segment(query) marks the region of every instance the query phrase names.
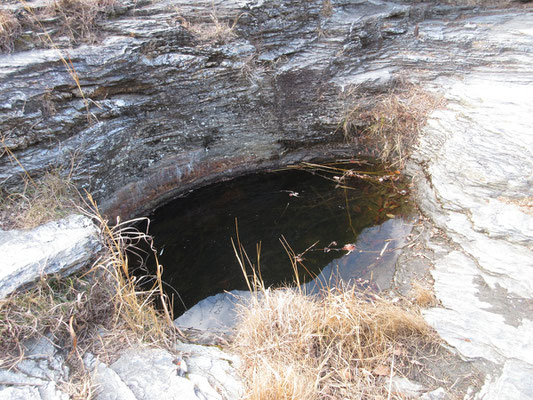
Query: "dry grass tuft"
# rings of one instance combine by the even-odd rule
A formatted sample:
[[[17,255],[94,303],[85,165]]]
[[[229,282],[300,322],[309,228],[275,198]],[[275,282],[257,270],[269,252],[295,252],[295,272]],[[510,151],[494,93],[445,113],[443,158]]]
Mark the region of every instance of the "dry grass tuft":
[[[417,305],[424,308],[437,306],[438,302],[437,299],[432,289],[416,281],[412,282],[412,288],[408,296],[413,300],[413,302]]]
[[[21,25],[15,15],[11,11],[7,10],[0,10],[0,51],[6,52],[10,52],[14,50],[14,43],[16,38],[21,31]]]
[[[69,45],[78,44],[82,42],[93,42],[97,39],[98,24],[114,12],[115,7],[120,0],[51,0],[47,3],[35,5],[24,0],[19,0],[21,7],[15,12],[7,10],[0,10],[0,51],[10,52],[15,50],[17,41],[28,44],[56,48],[57,44],[54,40],[60,37],[67,37]]]
[[[321,9],[320,14],[323,17],[331,17],[333,13],[333,5],[331,1],[332,0],[323,0]]]
[[[114,286],[114,297],[115,311],[113,327],[121,326],[133,332],[143,341],[154,343],[165,343],[169,338],[173,338],[174,329],[173,320],[167,299],[163,292],[161,275],[163,267],[158,263],[157,254],[154,250],[154,255],[157,265],[156,276],[152,277],[153,284],[150,289],[142,290],[138,287],[137,279],[133,276],[128,255],[136,255],[139,251],[137,246],[142,241],[146,241],[151,245],[151,237],[131,225],[140,221],[144,218],[122,222],[110,227],[107,222],[101,215],[92,197],[88,195],[93,217],[100,225],[106,251],[106,256],[93,268],[101,268],[110,275]],[[163,311],[155,307],[155,300],[159,302]]]
[[[79,195],[71,180],[71,173],[65,173],[59,169],[54,169],[45,173],[40,179],[36,180],[30,178],[26,175],[24,188],[21,192],[11,193],[4,191],[0,193],[0,228],[5,229],[30,229],[49,221],[62,218],[74,211],[78,202]]]
[[[97,23],[102,20],[105,16],[112,12],[117,0],[53,0],[43,14],[45,16],[54,17],[59,19],[58,25],[60,34],[65,34],[75,43],[82,41],[94,41]]]
[[[234,18],[233,21],[222,21],[217,15],[215,11],[211,12],[209,16],[210,22],[192,22],[181,15],[180,10],[175,8],[176,13],[178,16],[177,18],[182,26],[189,31],[201,42],[205,42],[211,44],[224,44],[236,37],[235,29],[239,19],[240,19],[241,15]]]
[[[35,287],[27,291],[13,294],[7,298],[0,301],[0,345],[2,366],[13,364],[24,357],[24,343],[48,335],[53,343],[63,344],[65,348],[75,351],[71,326],[76,334],[76,342],[80,345],[95,334],[95,327],[107,324],[112,313],[113,302],[108,301],[113,298],[112,287],[103,277],[97,277],[93,274],[59,279],[57,276],[42,277]]]
[[[389,393],[388,383],[391,374],[406,374],[410,367],[410,349],[421,343],[432,343],[436,340],[432,332],[416,309],[393,304],[375,295],[369,294],[361,295],[352,290],[325,293],[322,298],[308,297],[296,291],[287,290],[266,290],[251,303],[250,307],[242,309],[240,322],[234,342],[235,350],[243,357],[245,368],[244,374],[249,390],[248,399],[323,399],[327,398],[358,399],[398,398],[395,393]]]
[[[433,110],[443,105],[445,100],[440,96],[423,90],[412,85],[408,85],[402,89],[398,89],[388,94],[372,97],[371,102],[365,106],[356,105],[348,109],[340,126],[347,140],[356,139],[368,145],[384,163],[397,166],[401,168],[429,115]]]
[[[97,386],[93,379],[93,375],[85,371],[75,371],[69,378],[68,382],[61,382],[59,387],[63,392],[67,394],[70,400],[90,400],[96,398]]]

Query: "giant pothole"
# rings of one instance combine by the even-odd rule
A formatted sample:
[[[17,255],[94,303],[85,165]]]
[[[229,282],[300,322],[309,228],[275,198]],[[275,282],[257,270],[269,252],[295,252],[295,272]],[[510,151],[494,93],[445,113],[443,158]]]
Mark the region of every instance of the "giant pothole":
[[[408,193],[398,171],[389,171],[373,160],[347,160],[343,163],[307,164],[274,172],[253,174],[218,183],[193,191],[166,204],[152,213],[150,228],[158,254],[159,263],[164,266],[163,280],[168,294],[173,300],[175,317],[180,315],[203,299],[221,292],[245,290],[248,286],[234,248],[244,257],[250,275],[252,263],[265,286],[295,285],[296,280],[310,292],[314,292],[325,286],[340,285],[352,285],[382,289],[389,287],[394,273],[394,265],[398,252],[410,230]],[[155,264],[152,256],[147,262],[149,273],[153,273]],[[239,242],[246,253],[239,252]]]

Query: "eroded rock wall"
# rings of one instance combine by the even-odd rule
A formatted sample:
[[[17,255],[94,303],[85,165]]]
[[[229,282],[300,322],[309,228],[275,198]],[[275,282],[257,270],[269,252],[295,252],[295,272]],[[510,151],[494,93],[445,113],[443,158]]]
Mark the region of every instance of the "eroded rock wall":
[[[0,179],[4,187],[12,188],[21,182],[22,167],[35,177],[51,166],[74,167],[74,181],[92,192],[108,213],[127,217],[144,212],[158,202],[211,180],[315,157],[328,158],[367,151],[356,143],[345,143],[339,124],[354,104],[364,105],[403,79],[428,80],[444,74],[464,72],[500,49],[488,47],[476,48],[476,33],[469,28],[469,19],[476,17],[477,10],[421,4],[409,5],[384,1],[293,1],[157,1],[132,8],[119,17],[105,21],[99,25],[101,43],[94,45],[7,54],[0,56],[0,124],[5,146],[11,150],[21,166],[5,153],[0,160]],[[84,95],[83,99],[73,77],[78,80]]]

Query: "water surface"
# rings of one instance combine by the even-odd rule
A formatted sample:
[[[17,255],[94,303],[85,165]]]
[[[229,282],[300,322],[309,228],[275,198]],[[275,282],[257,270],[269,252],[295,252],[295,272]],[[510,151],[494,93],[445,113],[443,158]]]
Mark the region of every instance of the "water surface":
[[[380,182],[380,166],[373,164],[354,164],[342,166],[355,172],[346,172],[335,170],[308,171],[295,169],[250,175],[219,183],[194,191],[157,209],[151,217],[150,231],[160,252],[159,261],[164,267],[163,280],[180,294],[181,300],[174,298],[175,314],[179,315],[202,299],[220,292],[248,288],[232,246],[231,239],[237,240],[236,225],[237,220],[239,238],[252,263],[260,266],[261,276],[266,286],[294,283],[294,275],[289,256],[279,241],[283,237],[298,257],[300,280],[308,282],[319,276],[325,266],[329,266],[325,272],[331,281],[334,261],[350,253],[352,262],[342,262],[344,271],[351,279],[368,278],[368,260],[375,260],[392,234],[390,228],[374,230],[370,242],[372,249],[367,251],[360,246],[350,252],[349,244],[356,244],[358,237],[365,228],[381,225],[391,218],[398,218],[406,212],[406,193],[394,172]],[[366,180],[356,177],[363,171],[375,174]],[[257,248],[260,243],[260,259],[257,263]],[[384,251],[389,252],[395,247],[395,243]]]

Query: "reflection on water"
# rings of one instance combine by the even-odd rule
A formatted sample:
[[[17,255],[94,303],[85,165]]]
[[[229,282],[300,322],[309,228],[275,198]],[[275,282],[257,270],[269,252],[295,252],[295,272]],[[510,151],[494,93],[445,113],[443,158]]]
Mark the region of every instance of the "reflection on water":
[[[176,199],[155,211],[151,217],[150,231],[160,252],[159,262],[164,266],[163,279],[181,295],[184,306],[175,298],[175,315],[179,315],[202,299],[220,292],[247,288],[230,240],[236,237],[235,219],[238,223],[239,237],[253,263],[257,264],[256,245],[261,243],[260,262],[261,275],[267,286],[294,282],[290,260],[279,241],[283,236],[296,254],[300,254],[307,271],[300,265],[300,281],[311,282],[318,274],[320,283],[340,277],[347,280],[373,277],[372,281],[379,284],[378,269],[372,264],[392,260],[393,250],[400,245],[399,238],[407,229],[398,217],[406,212],[406,198],[398,182],[381,182],[353,177],[339,184],[338,177],[330,176],[328,180],[322,176],[299,170],[289,170],[279,172],[250,175],[196,190],[185,197]],[[373,165],[356,165],[357,169],[375,172],[380,168]],[[356,243],[356,248],[350,254],[342,248]]]
[[[380,225],[364,229],[359,236],[354,250],[348,254],[334,260],[324,267],[318,277],[304,286],[307,294],[317,293],[321,288],[343,285],[356,285],[362,287],[370,287],[379,291],[390,287],[394,275],[395,265],[401,247],[405,245],[406,238],[411,230],[411,225],[401,218],[396,218],[387,221]]]
[[[349,285],[354,285],[359,288],[368,286],[378,290],[387,289],[392,283],[395,264],[401,247],[405,245],[405,240],[411,229],[411,225],[401,218],[397,218],[386,221],[381,225],[364,229],[359,236],[355,248],[352,252],[330,262],[315,280],[303,285],[304,292],[311,295],[319,293],[324,287],[345,287]],[[230,292],[219,293],[202,300],[187,311],[176,320],[178,326],[185,329],[192,328],[222,333],[230,333],[237,320],[237,304],[246,304],[251,296],[249,291],[234,290]]]

